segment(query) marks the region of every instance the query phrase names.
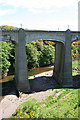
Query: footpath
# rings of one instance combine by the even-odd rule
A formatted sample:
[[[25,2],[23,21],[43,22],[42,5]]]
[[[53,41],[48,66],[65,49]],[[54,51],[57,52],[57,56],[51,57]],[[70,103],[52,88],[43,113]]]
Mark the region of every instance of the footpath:
[[[27,101],[30,96],[32,96],[33,99],[33,97],[36,98],[37,97],[38,98],[42,98],[42,99],[47,97],[45,96],[48,96],[52,94],[53,94],[53,92],[49,93],[50,92],[46,93],[46,91],[43,91],[43,90],[47,90],[49,88],[45,88],[48,86],[48,87],[52,85],[53,87],[52,80],[50,84],[50,78],[48,77],[51,77],[53,73],[53,71],[49,71],[47,72],[41,73],[36,75],[35,78],[34,83],[33,81],[33,86],[31,86],[31,88],[33,92],[30,94],[23,94],[22,93],[21,98],[19,98],[15,95],[8,95],[4,96],[2,100],[0,102],[0,120],[3,118],[9,118],[16,110],[18,106],[22,104],[22,103]],[[38,90],[42,90],[42,91],[38,92],[35,91]],[[36,84],[38,85],[35,85]]]

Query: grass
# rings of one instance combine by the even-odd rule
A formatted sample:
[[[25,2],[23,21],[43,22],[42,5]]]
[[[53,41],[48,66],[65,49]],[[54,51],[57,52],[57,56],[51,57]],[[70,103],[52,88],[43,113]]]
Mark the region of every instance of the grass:
[[[79,66],[79,61],[77,60],[73,61],[72,62],[72,67],[74,67],[78,68]]]
[[[55,89],[54,93],[52,93],[54,94],[48,97],[44,100],[40,102],[35,99],[30,99],[22,104],[23,105],[20,105],[16,111],[10,118],[78,118],[78,110],[80,106],[80,103],[78,101],[78,89],[70,89],[67,88],[63,89]],[[31,110],[32,112],[32,117],[31,114]],[[28,114],[25,114],[26,113]]]
[[[32,99],[31,96],[29,100],[28,98],[27,101],[23,103],[23,104],[19,106],[15,112],[10,118],[78,118],[78,117],[80,106],[79,96],[80,96],[78,91],[80,91],[80,87],[79,89],[75,89],[61,88],[59,89],[53,89],[55,90],[53,94],[54,95],[52,95],[48,97],[45,100],[41,101],[37,101],[36,99]],[[79,64],[78,61],[73,61],[72,63],[72,67],[74,67],[79,68]],[[80,75],[76,72],[72,72],[73,76]],[[33,79],[29,79],[30,83],[34,82],[33,81]],[[47,90],[50,91],[52,91],[52,89]]]
[[[72,71],[72,74],[73,76],[80,75],[80,73]]]
[[[75,68],[80,68],[80,65],[78,60],[74,60],[76,61],[72,61],[72,68],[77,67]],[[72,75],[75,76],[76,75],[80,75],[80,73],[72,71]]]

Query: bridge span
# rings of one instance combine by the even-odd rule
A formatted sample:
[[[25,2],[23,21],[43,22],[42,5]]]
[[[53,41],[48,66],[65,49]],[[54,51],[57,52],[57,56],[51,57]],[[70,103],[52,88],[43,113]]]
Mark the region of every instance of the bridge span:
[[[29,42],[37,40],[50,40],[56,42],[55,53],[55,58],[54,73],[54,77],[57,81],[57,82],[61,84],[62,87],[71,87],[73,86],[72,71],[72,59],[71,46],[72,42],[80,40],[80,31],[70,31],[69,29],[65,31],[53,31],[35,30],[24,30],[21,28],[18,30],[4,31],[0,31],[0,41],[13,41],[11,42],[15,43],[15,76],[17,89],[24,92],[29,92],[30,90],[30,86],[29,84],[27,67],[26,52],[25,45]]]

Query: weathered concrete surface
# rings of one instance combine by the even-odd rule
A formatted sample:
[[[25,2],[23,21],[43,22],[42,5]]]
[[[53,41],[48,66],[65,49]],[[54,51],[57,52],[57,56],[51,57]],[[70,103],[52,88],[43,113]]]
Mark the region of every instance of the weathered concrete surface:
[[[64,45],[60,43],[57,43],[56,46],[55,59],[54,76],[57,81],[64,87],[72,87],[73,86],[72,75],[72,62],[71,47],[71,31],[68,29],[65,34],[65,44]]]
[[[64,43],[65,41],[65,31],[25,31],[26,39],[25,37],[26,44],[29,42],[37,40],[52,40],[56,42],[60,42]]]
[[[65,49],[64,62],[64,71],[63,84],[62,82],[63,86],[64,87],[72,87],[73,86],[72,75],[72,58],[71,45],[71,31],[69,29],[66,31],[65,38]]]
[[[27,65],[26,54],[25,41],[25,37],[24,30],[20,29],[18,33],[18,44],[16,44],[16,52],[15,65],[15,69],[16,67],[15,72],[17,85],[17,89],[21,91],[28,92],[30,91],[30,87],[28,79],[27,70]]]
[[[63,75],[64,69],[63,70],[64,64],[64,44],[60,43],[57,43],[55,49],[55,59],[54,72],[54,76],[53,76],[58,82],[58,83],[62,84]]]

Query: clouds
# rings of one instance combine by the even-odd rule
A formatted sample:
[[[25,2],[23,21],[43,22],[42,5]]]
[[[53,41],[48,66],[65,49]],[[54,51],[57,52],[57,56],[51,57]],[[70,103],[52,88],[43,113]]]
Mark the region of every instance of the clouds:
[[[78,3],[79,0],[68,0],[70,1],[66,0],[12,0],[14,1],[8,0],[0,0],[0,3],[3,3],[5,5],[11,5],[15,7],[19,7],[20,6],[30,8],[44,8],[48,9],[54,6],[62,7],[62,6],[66,7],[64,6],[70,6],[74,4]]]
[[[68,0],[70,1],[66,0],[11,0],[13,1],[9,0],[0,0],[0,4],[1,3],[5,6],[12,6],[16,8],[19,7],[27,8],[28,10],[34,12],[35,13],[43,11],[40,9],[45,9],[51,11],[54,9],[54,5],[56,7],[63,7],[76,6],[78,4],[78,0]]]
[[[66,29],[69,24],[73,29],[77,28],[77,22],[78,4],[78,0],[0,0],[0,20],[1,20],[0,24],[7,24],[17,26],[21,27],[20,26],[21,22],[22,23],[24,27],[28,28],[37,29],[49,29],[49,30],[61,28],[63,29],[64,28]]]
[[[16,9],[8,9],[6,10],[0,10],[0,16],[2,16],[15,13],[16,11]]]

